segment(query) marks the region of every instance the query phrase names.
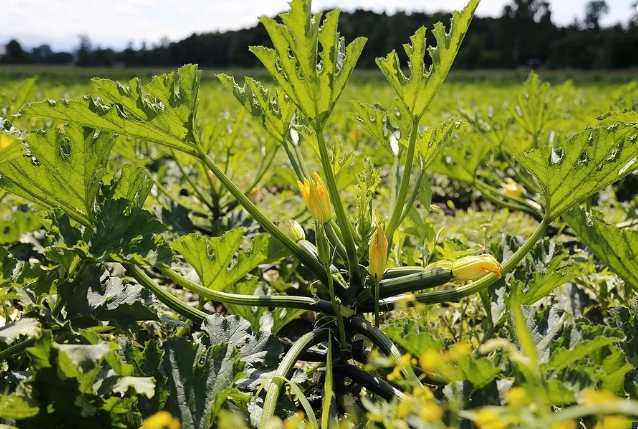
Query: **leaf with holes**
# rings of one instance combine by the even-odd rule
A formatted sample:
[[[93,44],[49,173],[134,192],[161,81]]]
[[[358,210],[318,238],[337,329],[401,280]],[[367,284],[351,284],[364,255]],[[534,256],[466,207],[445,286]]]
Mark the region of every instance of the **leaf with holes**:
[[[93,129],[74,124],[62,128],[53,128],[43,132],[28,133],[22,156],[0,163],[0,187],[19,196],[48,208],[60,207],[75,220],[87,225],[93,222],[95,214],[93,207],[95,197],[100,186],[100,182],[106,171],[107,160],[116,138],[113,134],[106,132],[97,132]]]
[[[441,21],[435,24],[433,32],[437,42],[436,47],[427,47],[428,52],[432,60],[432,65],[426,69],[424,62],[426,47],[425,39],[426,31],[425,27],[420,27],[410,39],[411,43],[403,46],[409,58],[410,77],[405,76],[401,68],[397,54],[394,50],[386,57],[377,59],[377,64],[398,95],[400,99],[414,118],[420,119],[444,81],[454,61],[480,0],[471,0],[461,12],[454,11],[450,26],[450,31],[447,33]]]
[[[321,14],[311,15],[309,0],[291,0],[290,11],[280,14],[281,24],[274,19],[264,17],[260,19],[272,41],[274,50],[259,46],[249,48],[259,59],[274,78],[277,83],[315,127],[321,127],[326,121],[343,90],[352,72],[365,43],[365,38],[357,38],[347,46],[337,31],[337,24],[340,11],[336,10],[327,13],[320,28]]]
[[[21,109],[20,114],[29,117],[35,116],[51,118],[152,141],[191,154],[196,154],[195,120],[201,73],[195,65],[184,65],[177,72],[153,77],[151,83],[143,87],[139,78],[132,79],[128,85],[106,79],[94,79],[99,97],[88,96],[70,100],[63,100],[29,103]]]
[[[547,146],[517,155],[516,160],[537,177],[544,193],[546,204],[545,219],[553,220],[570,207],[629,174],[638,167],[638,126],[618,124],[610,127],[593,128],[577,134],[556,147]]]

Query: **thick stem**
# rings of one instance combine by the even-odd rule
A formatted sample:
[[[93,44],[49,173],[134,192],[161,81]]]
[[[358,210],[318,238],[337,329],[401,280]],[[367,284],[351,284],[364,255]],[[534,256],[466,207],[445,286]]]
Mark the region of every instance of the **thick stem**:
[[[379,328],[380,322],[380,317],[379,315],[380,311],[379,307],[380,295],[380,287],[378,279],[377,279],[375,275],[374,282],[374,312],[375,326]]]
[[[356,245],[352,234],[351,227],[347,214],[342,203],[334,174],[332,168],[323,134],[323,130],[320,126],[315,129],[321,160],[322,168],[326,177],[326,183],[332,204],[334,207],[337,219],[337,223],[341,228],[344,244],[346,249],[351,286],[359,287],[361,284],[357,251]]]
[[[419,119],[415,118],[413,121],[407,151],[406,158],[398,194],[388,226],[386,228],[386,236],[390,242],[392,241],[392,237],[395,231],[398,227],[400,223],[401,216],[404,210],[405,202],[410,183],[413,161],[414,163],[414,158],[416,143],[416,139],[418,135],[418,127]]]
[[[397,389],[392,385],[362,369],[354,365],[344,363],[340,363],[334,367],[335,372],[341,373],[372,392],[378,395],[387,401],[389,401],[395,398],[403,399],[407,398],[406,394]]]
[[[379,329],[361,317],[352,317],[346,320],[348,327],[369,339],[385,354],[395,360],[396,365],[400,362],[402,355],[394,343]],[[415,387],[422,387],[422,383],[415,374],[410,365],[406,365],[402,370],[403,373],[408,381]]]
[[[128,264],[123,264],[128,274],[137,280],[139,284],[148,289],[156,295],[159,300],[171,309],[182,316],[197,323],[203,323],[207,316],[207,314],[195,308],[190,306],[159,286],[149,277],[144,272],[141,268],[135,265],[126,263]]]
[[[327,328],[321,328],[308,333],[299,338],[285,355],[275,373],[270,381],[267,385],[267,394],[264,403],[261,420],[259,426],[260,429],[265,429],[274,415],[275,410],[280,391],[285,379],[288,378],[295,364],[301,355],[312,346],[327,340],[331,331]]]
[[[214,301],[229,304],[246,306],[263,307],[295,308],[324,313],[332,315],[334,314],[333,306],[327,301],[316,298],[289,296],[257,296],[228,293],[214,290],[205,287],[194,283],[178,274],[173,270],[167,266],[158,266],[157,269],[168,278],[184,288],[205,298]]]
[[[475,184],[485,197],[496,204],[501,205],[510,209],[519,210],[529,214],[540,222],[543,217],[537,210],[538,209],[524,199],[511,196],[499,190],[480,180],[476,180]]]
[[[418,195],[422,182],[425,177],[425,170],[420,170],[416,180],[415,185],[406,203],[400,218],[399,225],[407,216],[415,201]],[[428,210],[431,208],[427,207],[426,209]]]

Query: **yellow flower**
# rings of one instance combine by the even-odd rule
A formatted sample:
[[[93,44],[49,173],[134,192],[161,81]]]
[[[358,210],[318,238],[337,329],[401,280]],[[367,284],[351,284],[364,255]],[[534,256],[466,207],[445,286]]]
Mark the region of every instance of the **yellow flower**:
[[[328,192],[324,183],[320,176],[315,172],[313,172],[313,179],[309,180],[305,178],[303,183],[298,180],[298,185],[307,207],[313,217],[314,218],[319,221],[325,223],[332,219],[331,205]]]
[[[506,392],[505,397],[509,405],[515,408],[519,408],[527,405],[532,401],[525,389],[521,387],[513,387]]]
[[[595,429],[629,429],[631,426],[631,421],[624,416],[606,416],[603,420],[596,425]]]
[[[572,420],[562,420],[564,421],[557,422],[552,424],[549,429],[576,429],[577,425],[576,421]]]
[[[394,380],[400,377],[401,371],[404,368],[411,364],[411,362],[412,358],[410,354],[404,354],[401,358],[399,363],[394,367],[393,371],[389,374],[388,373],[387,379],[390,381]]]
[[[175,418],[167,411],[160,411],[144,420],[143,424],[142,429],[180,429],[181,425],[179,421]]]
[[[424,370],[430,372],[435,372],[437,369],[437,367],[444,363],[443,358],[439,352],[433,349],[428,349],[420,356],[419,361],[420,367]]]
[[[499,414],[495,411],[490,409],[481,409],[477,414],[474,422],[479,429],[504,429],[508,426],[507,422],[503,420]]]
[[[525,192],[525,188],[516,182],[512,179],[508,177],[509,178],[505,178],[505,183],[501,183],[501,187],[506,195],[513,197],[521,197]]]
[[[377,224],[376,228],[369,242],[369,272],[378,282],[383,276],[387,262],[387,254],[388,242],[384,233],[383,226]]]
[[[433,400],[429,400],[421,405],[421,409],[419,415],[423,420],[430,421],[440,420],[443,415],[443,411]]]
[[[582,399],[584,404],[595,404],[614,400],[618,399],[614,394],[606,390],[596,390],[592,388],[588,388],[583,391],[582,395]]]
[[[293,241],[297,242],[305,239],[305,233],[303,229],[299,223],[294,220],[290,219],[282,219],[284,220],[275,221],[275,225],[289,238]]]
[[[460,281],[478,280],[490,273],[494,273],[501,277],[502,266],[492,255],[486,254],[476,256],[469,256],[461,258],[453,262],[452,267],[452,273],[455,280]]]
[[[465,356],[469,355],[471,352],[471,345],[468,343],[457,343],[442,354],[445,358],[451,361],[455,362]]]
[[[14,140],[15,139],[8,137],[10,136],[4,133],[0,133],[0,149],[4,149],[9,147]]]

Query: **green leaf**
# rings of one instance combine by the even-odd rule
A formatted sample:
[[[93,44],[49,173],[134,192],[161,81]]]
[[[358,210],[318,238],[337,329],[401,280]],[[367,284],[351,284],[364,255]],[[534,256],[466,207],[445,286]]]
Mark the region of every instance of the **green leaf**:
[[[563,219],[567,222],[577,235],[593,252],[601,260],[630,286],[638,291],[638,265],[629,261],[635,261],[638,256],[638,231],[627,228],[618,228],[605,222],[599,217],[600,213],[589,213],[583,209],[577,207],[562,214]]]
[[[431,163],[430,169],[434,172],[445,175],[452,179],[471,184],[475,182],[477,172],[479,167],[487,155],[491,148],[491,144],[486,144],[484,140],[479,138],[474,134],[464,134],[462,138],[458,140],[454,140],[443,149],[437,156],[436,162]]]
[[[475,358],[471,355],[465,355],[456,362],[462,371],[465,379],[471,382],[473,386],[473,392],[484,387],[491,383],[502,370],[489,359],[485,357]]]
[[[633,298],[627,306],[618,306],[610,310],[611,315],[613,316],[611,325],[622,331],[625,336],[625,340],[618,344],[626,354],[627,358],[634,368],[638,368],[638,298]],[[638,383],[638,373],[634,379]]]
[[[227,343],[212,346],[205,350],[201,345],[195,344],[185,338],[171,337],[164,345],[163,369],[167,377],[166,387],[169,393],[165,408],[181,421],[183,427],[198,429],[206,429],[210,428],[217,413],[223,402],[230,392],[236,376],[241,370],[242,366],[238,359],[239,351]]]
[[[41,329],[40,324],[36,319],[30,318],[22,318],[17,321],[8,323],[4,326],[0,327],[0,344],[10,345],[12,343],[20,337],[24,336],[29,337],[35,337],[39,335]]]
[[[433,349],[438,351],[443,350],[445,342],[441,339],[437,339],[428,331],[427,327],[422,326],[406,321],[396,320],[383,327],[383,332],[394,342],[413,356],[419,357],[429,349]]]
[[[26,233],[35,231],[42,226],[42,222],[40,216],[31,211],[26,212],[18,209],[14,211],[9,211],[9,219],[0,219],[0,245],[17,243],[21,236]]]
[[[517,105],[510,108],[510,112],[518,124],[523,130],[537,139],[540,134],[548,122],[553,112],[555,104],[555,100],[550,95],[550,85],[547,81],[542,84],[537,74],[532,71],[524,84],[523,89],[517,96]]]
[[[96,219],[93,234],[89,243],[89,250],[98,261],[108,261],[146,263],[153,265],[161,263],[168,264],[172,261],[172,253],[159,234],[165,231],[165,226],[154,217],[151,213],[136,206],[130,206],[129,200],[120,199],[105,201]]]
[[[250,322],[252,329],[256,331],[266,331],[276,335],[280,329],[305,312],[304,310],[300,310],[283,308],[275,308],[271,311],[265,307],[255,307],[229,304],[225,304],[225,306],[231,314],[240,316]],[[239,282],[227,288],[227,292],[251,296],[267,296],[271,294],[271,289],[267,287],[256,278],[252,278],[244,282]]]
[[[267,259],[269,246],[271,241],[270,236],[265,234],[256,236],[249,251],[238,251],[244,241],[243,228],[237,228],[226,232],[223,236],[209,238],[195,234],[190,234],[171,243],[171,247],[182,255],[186,261],[194,267],[203,286],[216,290],[223,290],[238,281],[256,267]]]
[[[77,125],[68,125],[62,129],[56,128],[27,134],[23,156],[0,163],[0,187],[19,196],[48,208],[60,207],[74,219],[88,225],[94,220],[93,202],[100,185],[100,181],[104,175],[109,154],[117,136],[104,132],[99,132]]]
[[[36,83],[38,79],[37,76],[23,80],[19,85],[12,85],[6,92],[3,87],[0,96],[0,111],[3,111],[9,117],[13,116],[23,105],[27,101],[34,91]]]
[[[279,142],[282,142],[288,138],[290,123],[293,117],[295,111],[295,107],[291,100],[284,93],[280,88],[269,90],[263,87],[261,83],[251,78],[246,77],[243,87],[236,83],[234,78],[225,74],[216,75],[225,87],[230,90],[240,103],[263,128],[268,133]]]
[[[184,65],[177,72],[153,77],[151,83],[143,87],[139,78],[135,78],[126,85],[106,79],[95,79],[94,83],[99,94],[102,98],[89,96],[76,99],[29,103],[22,108],[20,114],[26,116],[38,116],[51,118],[152,141],[191,154],[196,154],[195,120],[201,73],[195,65]]]
[[[326,121],[343,90],[352,72],[365,43],[365,39],[359,38],[347,46],[337,31],[339,11],[335,10],[327,13],[320,29],[321,14],[311,15],[309,0],[291,0],[290,11],[279,15],[283,23],[279,24],[273,19],[264,17],[260,18],[273,43],[274,49],[270,49],[259,46],[250,48],[274,78],[277,83],[315,127],[321,127]]]
[[[21,420],[31,418],[37,415],[40,410],[38,404],[30,398],[26,398],[15,393],[10,395],[0,395],[0,421],[7,419]]]
[[[11,133],[0,130],[0,164],[11,161],[13,159],[21,157],[23,155],[24,151],[20,141],[16,136]],[[0,117],[0,129],[3,123],[3,118]]]
[[[609,344],[617,343],[623,339],[623,335],[615,329],[602,325],[595,326],[587,324],[580,319],[571,329],[566,331],[557,342],[553,343],[551,349],[551,356],[548,362],[543,367],[547,369],[559,370],[567,367],[580,359],[586,358],[595,351]]]
[[[143,206],[153,186],[153,180],[149,177],[148,172],[143,166],[136,164],[125,164],[118,171],[114,173],[112,180],[108,185],[103,186],[102,191],[104,195],[105,199],[125,199],[130,201],[132,205],[139,207]]]
[[[416,150],[421,163],[421,168],[428,168],[436,158],[443,146],[447,144],[451,139],[453,135],[460,127],[463,123],[454,118],[450,118],[419,133],[416,142]]]
[[[425,37],[426,33],[425,27],[419,28],[414,35],[410,37],[411,43],[403,46],[409,59],[410,78],[406,77],[402,71],[397,53],[393,51],[385,58],[378,58],[376,62],[379,67],[413,117],[420,119],[444,81],[451,67],[461,45],[480,0],[470,0],[466,7],[460,12],[454,10],[450,25],[450,31],[446,32],[445,27],[439,22],[435,24],[433,32],[436,39],[436,47],[429,46],[427,50],[432,60],[432,65],[426,69],[424,62],[426,47]]]
[[[589,129],[574,136],[556,147],[545,146],[539,149],[517,155],[516,160],[538,178],[545,196],[546,206],[545,218],[553,220],[570,207],[592,195],[599,190],[626,176],[638,167],[638,126],[618,124],[613,126]]]

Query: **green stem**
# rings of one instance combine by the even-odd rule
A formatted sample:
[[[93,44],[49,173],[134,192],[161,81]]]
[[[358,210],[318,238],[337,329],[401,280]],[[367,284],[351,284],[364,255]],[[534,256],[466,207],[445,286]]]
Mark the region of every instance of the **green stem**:
[[[491,201],[509,208],[513,208],[517,210],[523,211],[531,215],[540,222],[542,219],[542,215],[538,212],[536,207],[535,207],[526,200],[521,198],[510,196],[503,192],[480,180],[476,180],[475,184],[480,191]],[[507,200],[513,201],[513,203],[508,203]],[[501,200],[497,197],[504,198]]]
[[[182,165],[179,161],[176,155],[174,150],[171,150],[171,153],[182,175],[182,176],[193,189],[196,194],[203,204],[207,206],[212,212],[214,209],[213,205],[209,202],[207,200],[202,191],[195,184],[187,173]]]
[[[483,278],[468,285],[460,287],[454,290],[447,290],[415,295],[415,300],[420,303],[429,304],[457,301],[464,297],[474,294],[488,287],[496,282],[500,278],[495,274],[488,274]],[[524,257],[528,254],[539,239],[543,237],[550,222],[546,220],[543,220],[525,244],[514,253],[510,259],[503,263],[501,276],[513,270]],[[396,303],[405,298],[399,297],[393,297],[381,301],[381,307],[384,311],[388,311],[392,309]],[[414,305],[410,301],[407,305]]]
[[[374,311],[375,327],[379,327],[380,323],[380,319],[379,315],[380,311],[379,307],[380,295],[380,287],[379,282],[375,274],[374,279]]]
[[[156,295],[159,300],[171,309],[182,316],[197,323],[203,323],[207,316],[207,314],[187,304],[159,286],[139,267],[135,265],[126,263],[127,264],[123,264],[128,274],[137,280],[139,284],[148,289]]]
[[[402,355],[394,343],[379,329],[361,317],[352,317],[347,320],[348,327],[369,339],[387,356],[392,358],[397,365],[401,360]],[[411,365],[406,365],[402,370],[407,380],[415,387],[422,387],[421,382],[412,369]]]
[[[210,300],[227,304],[246,306],[263,307],[293,308],[325,313],[333,315],[333,306],[327,301],[316,298],[289,296],[259,296],[236,294],[223,292],[210,289],[192,282],[183,277],[167,266],[158,266],[159,271],[168,278],[177,284],[190,291]]]
[[[315,129],[321,160],[322,168],[326,177],[326,182],[330,198],[333,206],[334,206],[337,219],[337,223],[341,228],[344,244],[346,250],[348,263],[350,282],[351,286],[360,287],[361,281],[357,251],[347,214],[342,203],[334,174],[332,168],[323,134],[323,130],[320,126]]]
[[[0,363],[5,361],[5,360],[18,353],[35,344],[37,340],[37,337],[32,337],[17,343],[9,347],[4,350],[0,351]]]
[[[404,210],[405,202],[410,184],[411,175],[414,158],[416,143],[416,139],[418,135],[418,125],[419,119],[415,118],[412,124],[406,158],[398,194],[388,226],[386,228],[386,236],[390,242],[394,233],[400,223],[401,216]]]
[[[380,297],[385,298],[408,292],[412,292],[424,289],[428,289],[434,287],[441,286],[453,280],[452,271],[446,268],[433,268],[428,270],[393,279],[381,280]]]
[[[325,230],[330,241],[335,247],[336,252],[342,259],[347,260],[347,253],[342,241],[341,240],[334,227],[334,223],[332,221],[324,224]]]
[[[399,225],[403,221],[408,214],[414,203],[418,195],[422,182],[425,177],[425,170],[420,170],[420,171],[417,177],[415,185],[409,197],[399,220]],[[430,211],[430,208],[426,206],[426,210]]]
[[[328,328],[321,328],[308,333],[299,338],[285,355],[276,371],[267,386],[267,394],[264,403],[261,420],[259,426],[260,429],[265,429],[274,415],[276,406],[280,391],[285,379],[289,377],[293,369],[295,364],[301,355],[311,347],[328,339],[330,331]]]
[[[259,224],[285,247],[311,271],[322,283],[327,284],[327,278],[326,273],[320,262],[304,252],[293,241],[280,231],[278,227],[272,222],[268,220],[243,192],[237,188],[234,184],[220,169],[203,151],[200,146],[200,158],[211,171],[226,187],[231,194]]]
[[[354,365],[343,363],[335,365],[334,370],[346,376],[355,382],[381,397],[387,401],[390,401],[395,398],[403,399],[407,398],[406,394],[397,389],[385,381]]]

